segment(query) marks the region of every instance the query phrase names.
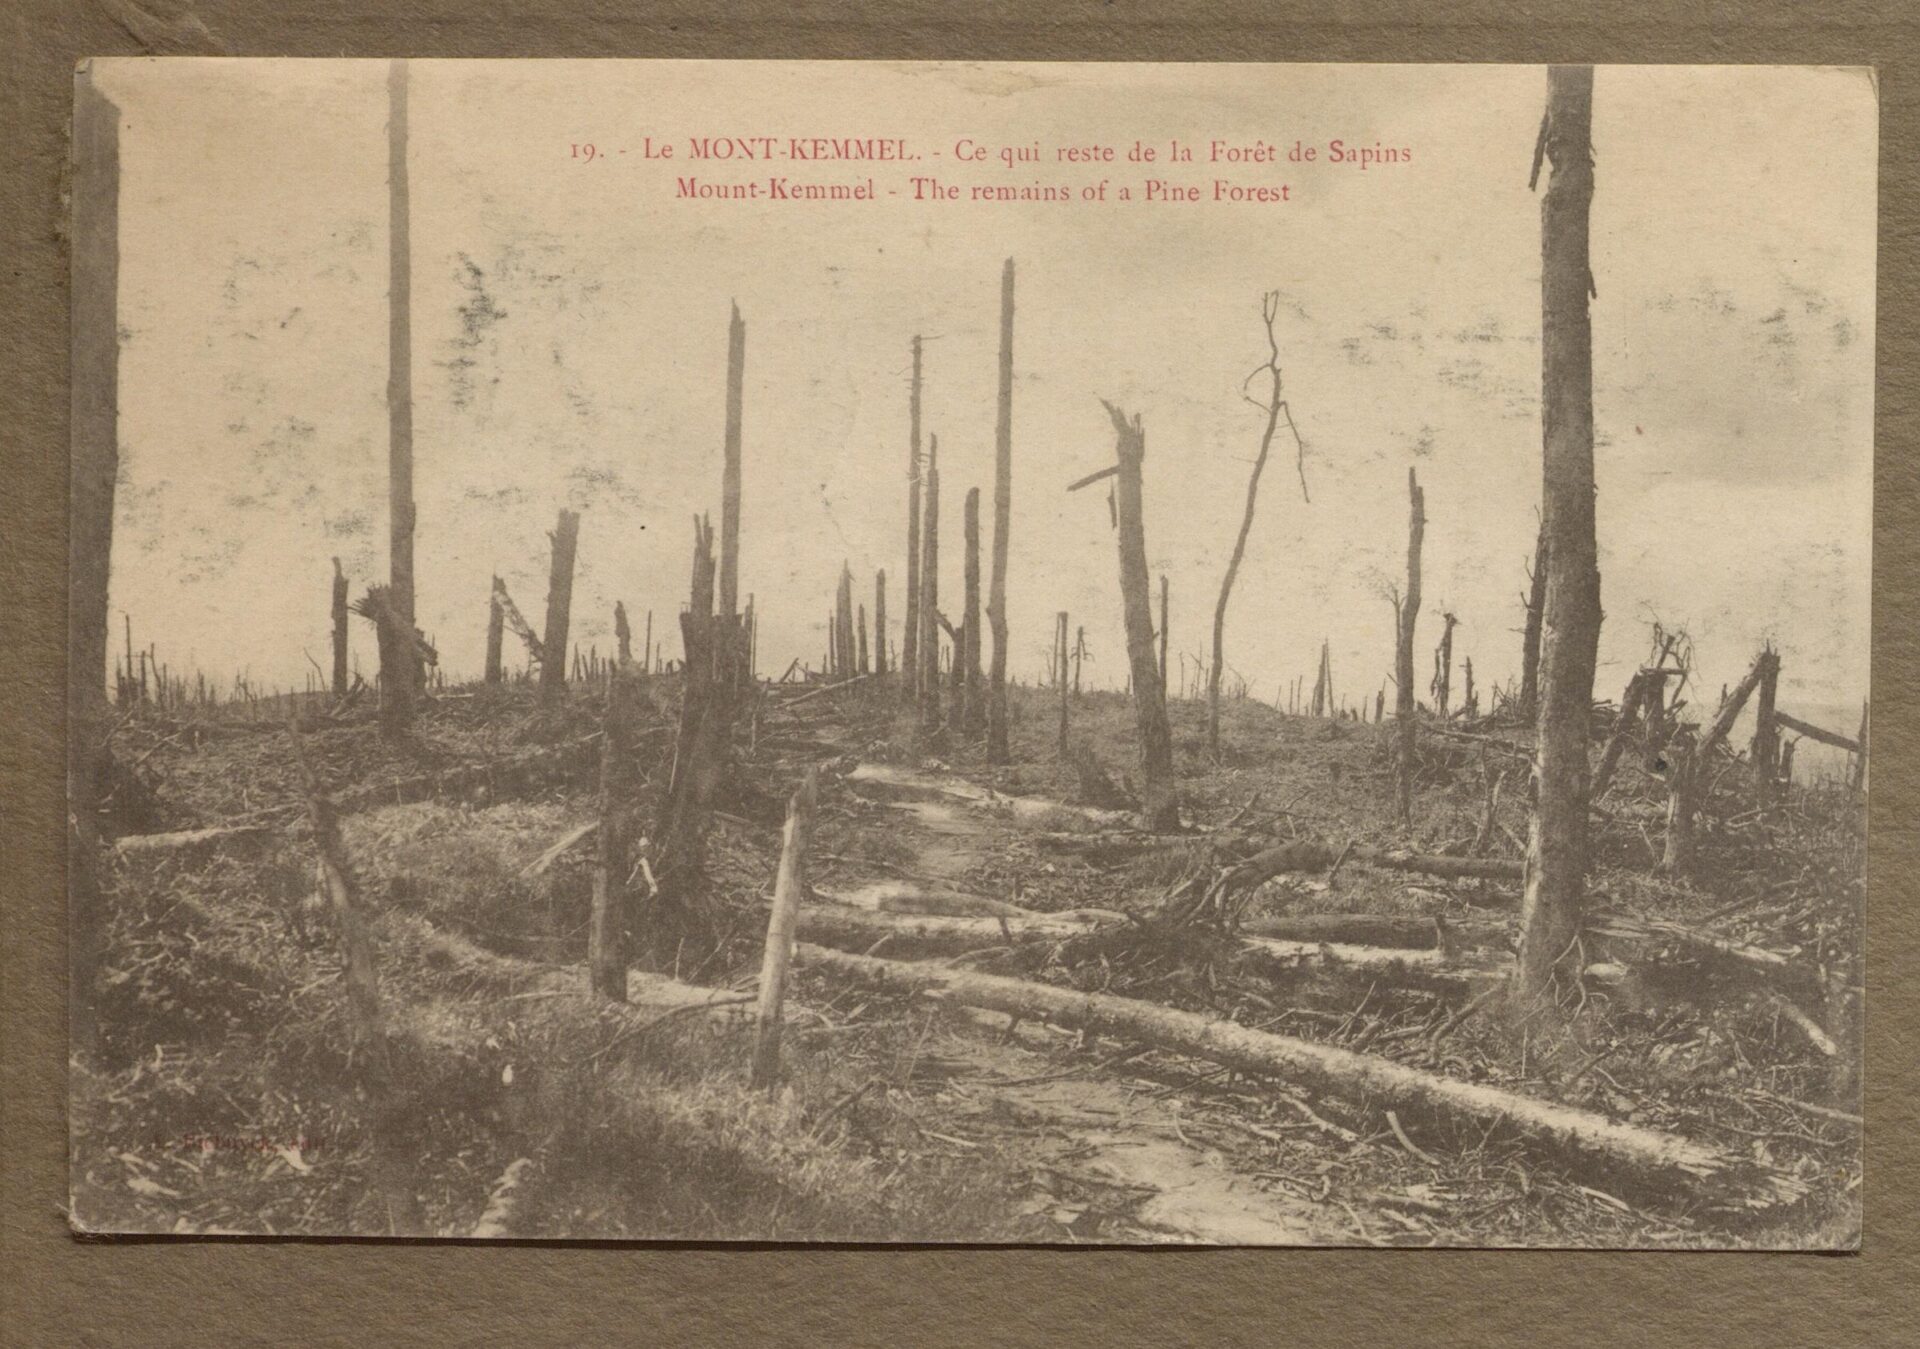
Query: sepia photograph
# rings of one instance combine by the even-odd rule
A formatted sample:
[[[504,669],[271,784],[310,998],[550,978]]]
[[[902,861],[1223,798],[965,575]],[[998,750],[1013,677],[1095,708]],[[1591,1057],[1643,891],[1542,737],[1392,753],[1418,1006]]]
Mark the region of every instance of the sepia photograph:
[[[1872,70],[1828,67],[273,59],[97,58],[75,72],[71,182],[73,438],[69,619],[70,1225],[77,1234],[794,1243],[1839,1250],[1860,1247],[1879,90]]]

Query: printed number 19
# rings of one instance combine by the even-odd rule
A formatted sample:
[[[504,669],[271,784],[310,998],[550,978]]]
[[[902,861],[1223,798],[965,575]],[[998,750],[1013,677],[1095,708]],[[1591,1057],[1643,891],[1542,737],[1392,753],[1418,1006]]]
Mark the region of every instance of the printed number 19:
[[[595,145],[591,143],[577,144],[570,145],[571,158],[589,162],[597,158],[597,150]]]

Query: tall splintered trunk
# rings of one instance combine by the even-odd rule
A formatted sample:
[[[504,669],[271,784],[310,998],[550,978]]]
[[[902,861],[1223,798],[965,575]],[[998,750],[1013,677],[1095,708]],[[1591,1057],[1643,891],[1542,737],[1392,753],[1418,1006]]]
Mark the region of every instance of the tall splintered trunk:
[[[1171,738],[1163,685],[1156,662],[1143,513],[1142,468],[1145,450],[1144,426],[1137,415],[1131,420],[1109,403],[1108,408],[1116,430],[1118,467],[1115,490],[1120,577],[1133,696],[1140,744],[1142,820],[1145,829],[1166,832],[1179,829],[1178,805],[1175,794]]]
[[[1424,495],[1413,469],[1409,468],[1410,517],[1406,593],[1397,608],[1396,679],[1397,747],[1395,769],[1398,813],[1402,825],[1411,826],[1411,797],[1416,758],[1416,702],[1414,690],[1414,643],[1421,596],[1421,551],[1425,526]]]
[[[85,1054],[96,1046],[94,979],[97,968],[101,926],[97,831],[108,792],[110,756],[107,731],[112,716],[106,693],[110,558],[118,461],[119,108],[98,90],[91,67],[76,75],[72,135],[71,228],[73,275],[70,315],[71,357],[71,477],[67,756],[69,820],[69,1038],[72,1051]]]
[[[939,476],[937,464],[938,439],[935,435],[929,443],[924,481],[923,507],[925,516],[921,532],[922,554],[920,570],[919,623],[919,699],[921,732],[929,746],[937,746],[942,739],[939,650],[937,618],[938,610],[938,556]]]
[[[505,613],[501,598],[502,584],[497,575],[493,577],[489,606],[489,617],[486,635],[484,678],[487,683],[499,683],[504,675],[502,666]]]
[[[1548,566],[1548,539],[1544,518],[1539,530],[1531,573],[1523,633],[1523,656],[1519,708],[1524,716],[1532,718],[1537,714],[1539,661],[1542,623],[1545,606]]]
[[[1551,69],[1544,150],[1553,172],[1542,205],[1543,334],[1543,521],[1548,541],[1548,575],[1542,628],[1536,746],[1537,795],[1529,833],[1516,988],[1523,998],[1543,991],[1579,932],[1588,855],[1588,730],[1601,615],[1595,527],[1589,241],[1589,213],[1594,184],[1591,141],[1593,68],[1559,65]]]
[[[888,633],[886,598],[886,573],[883,569],[876,572],[875,587],[873,668],[876,677],[884,678],[888,671],[887,651]]]
[[[410,353],[410,262],[408,152],[408,66],[404,60],[393,60],[389,68],[389,383],[390,607],[408,633],[415,625],[414,535],[416,522],[413,489],[413,420]],[[391,704],[390,725],[401,731],[411,724],[413,702],[420,680],[419,666],[408,654],[388,673],[389,685],[383,689],[383,708]]]
[[[1169,618],[1169,577],[1163,572],[1160,577],[1159,597],[1160,601],[1160,616],[1158,630],[1157,669],[1163,688],[1166,682],[1168,663]]]
[[[1225,667],[1224,644],[1225,619],[1232,589],[1243,560],[1255,513],[1257,492],[1277,428],[1286,409],[1282,396],[1282,379],[1274,327],[1279,300],[1277,291],[1265,295],[1262,308],[1270,352],[1265,369],[1270,381],[1270,391],[1258,453],[1249,476],[1242,520],[1217,599],[1212,635],[1212,659],[1208,684],[1208,752],[1217,761],[1220,753],[1219,736],[1221,684]],[[1301,486],[1305,494],[1304,475]]]
[[[963,517],[963,641],[959,658],[963,666],[964,713],[961,721],[965,734],[970,740],[985,732],[987,722],[985,683],[981,668],[981,619],[979,523],[980,491],[972,487],[966,496]]]
[[[1002,277],[995,452],[994,525],[992,565],[987,613],[994,639],[988,690],[988,763],[1003,764],[1010,762],[1008,711],[1006,684],[1008,634],[1006,584],[1009,555],[1011,500],[1011,437],[1015,267],[1011,257],[1004,264]]]
[[[870,663],[867,607],[863,603],[858,606],[856,630],[857,646],[857,673],[863,676],[869,674],[871,669]]]
[[[1771,804],[1775,794],[1780,768],[1781,743],[1775,709],[1780,661],[1778,654],[1769,647],[1763,651],[1759,661],[1761,670],[1756,699],[1756,719],[1750,757],[1755,776],[1756,804],[1763,807]]]
[[[921,403],[922,395],[922,339],[916,335],[912,342],[912,370],[909,407],[910,425],[908,552],[906,608],[901,655],[901,669],[905,693],[910,698],[917,694],[920,676],[919,649],[921,633],[920,606],[922,455]]]
[[[1061,611],[1057,614],[1055,650],[1055,679],[1058,691],[1058,751],[1063,760],[1069,756],[1069,676],[1068,672],[1069,652],[1068,634],[1069,630],[1069,612]]]
[[[332,691],[335,698],[345,697],[348,689],[348,583],[337,556],[332,559],[334,569],[331,598],[332,640]]]
[[[1443,635],[1435,654],[1435,673],[1432,687],[1437,715],[1443,723],[1448,717],[1451,691],[1452,640],[1457,618],[1450,611],[1442,614],[1443,624]]]
[[[741,456],[743,387],[746,331],[737,303],[731,308],[726,388],[722,508],[718,586],[719,613],[731,619],[738,611],[738,569],[742,479]]]
[[[541,673],[542,697],[551,699],[560,696],[566,681],[571,597],[580,518],[579,513],[562,508],[559,514],[556,530],[551,537],[551,563],[543,648],[545,653]]]

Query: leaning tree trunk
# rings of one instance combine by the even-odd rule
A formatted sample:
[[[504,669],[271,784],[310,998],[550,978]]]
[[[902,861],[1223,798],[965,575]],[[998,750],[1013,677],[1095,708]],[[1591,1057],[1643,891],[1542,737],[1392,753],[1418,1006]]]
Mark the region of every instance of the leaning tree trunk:
[[[566,684],[571,599],[580,515],[562,507],[551,542],[551,565],[543,647],[546,655],[542,662],[541,683],[543,699],[558,698]]]
[[[1421,596],[1421,553],[1425,524],[1424,495],[1413,469],[1409,468],[1410,519],[1407,570],[1407,590],[1397,610],[1396,677],[1396,723],[1397,743],[1395,773],[1398,812],[1402,825],[1411,826],[1411,799],[1416,760],[1416,703],[1414,689],[1414,643]]]
[[[1257,492],[1279,422],[1286,406],[1282,399],[1282,383],[1274,325],[1278,307],[1278,292],[1263,297],[1263,313],[1270,350],[1266,369],[1271,385],[1264,427],[1257,456],[1250,471],[1242,520],[1217,599],[1212,632],[1212,661],[1209,679],[1208,747],[1210,756],[1217,762],[1220,755],[1219,733],[1221,684],[1225,667],[1224,644],[1225,619],[1232,589],[1240,569],[1255,516]]]
[[[1117,433],[1118,470],[1115,489],[1120,577],[1132,688],[1140,743],[1142,822],[1145,829],[1167,833],[1180,827],[1175,791],[1171,736],[1160,673],[1157,666],[1143,515],[1142,469],[1145,450],[1144,428],[1137,414],[1131,421],[1117,408],[1107,404]]]
[[[1009,555],[1011,504],[1011,427],[1015,267],[1011,257],[1004,264],[1002,278],[995,453],[994,522],[993,552],[987,614],[994,640],[988,686],[988,762],[996,765],[1010,762],[1008,704],[1006,691],[1008,630],[1006,607],[1006,584]]]
[[[1543,991],[1579,933],[1588,855],[1588,734],[1601,614],[1595,527],[1589,241],[1589,216],[1593,187],[1591,128],[1593,69],[1585,66],[1555,66],[1549,73],[1549,107],[1542,139],[1553,174],[1542,204],[1543,330],[1543,520],[1548,540],[1548,578],[1543,620],[1536,744],[1537,790],[1529,837],[1516,989],[1523,999]]]
[[[909,518],[908,522],[905,625],[900,655],[903,679],[903,695],[911,701],[917,694],[920,676],[919,647],[921,634],[920,607],[922,456],[921,400],[922,396],[922,339],[917,335],[912,342],[912,372],[910,390]]]

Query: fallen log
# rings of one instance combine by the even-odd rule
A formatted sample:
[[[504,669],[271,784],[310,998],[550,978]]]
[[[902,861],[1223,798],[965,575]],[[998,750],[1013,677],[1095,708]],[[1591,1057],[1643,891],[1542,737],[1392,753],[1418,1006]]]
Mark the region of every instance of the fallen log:
[[[1750,1213],[1776,1209],[1803,1199],[1807,1187],[1795,1178],[1737,1155],[1672,1135],[1610,1120],[1606,1116],[1398,1064],[1394,1061],[1129,999],[929,965],[862,957],[803,943],[795,955],[807,967],[882,990],[920,995],[1148,1044],[1203,1059],[1249,1074],[1283,1078],[1312,1090],[1399,1111],[1401,1115],[1511,1128],[1532,1151],[1570,1169],[1664,1201],[1698,1198],[1719,1212]]]
[[[1238,929],[1245,934],[1305,942],[1327,942],[1419,950],[1440,949],[1450,943],[1465,948],[1505,949],[1512,935],[1512,924],[1495,921],[1448,922],[1440,929],[1432,917],[1368,914],[1315,913],[1242,919]]]
[[[1779,727],[1789,730],[1801,736],[1853,754],[1861,753],[1861,742],[1837,733],[1825,730],[1775,709],[1773,718]]]
[[[814,886],[812,893],[820,899],[835,904],[881,913],[960,917],[1002,917],[1023,919],[1043,916],[1036,911],[982,895],[904,881],[880,881],[865,884],[853,890],[838,890]]]
[[[1249,888],[1277,875],[1293,872],[1313,872],[1330,870],[1345,852],[1346,859],[1384,869],[1413,872],[1455,879],[1521,880],[1523,864],[1520,860],[1441,856],[1363,846],[1347,849],[1316,841],[1298,840],[1267,849],[1246,859],[1229,872],[1225,883],[1233,892]]]
[[[1105,922],[1062,914],[1024,918],[958,917],[887,913],[835,904],[815,904],[802,907],[796,925],[801,938],[827,946],[862,952],[881,946],[894,956],[918,958],[957,955],[990,948],[1057,941],[1088,935],[1113,925]]]
[[[1132,825],[1136,817],[1130,812],[1082,806],[1041,798],[1002,794],[964,779],[921,772],[891,765],[861,763],[846,775],[847,782],[858,785],[870,785],[907,793],[919,793],[961,801],[984,807],[1009,811],[1017,817],[1029,819],[1042,818],[1059,813],[1080,816],[1099,824],[1111,827]]]
[[[1819,973],[1788,956],[1762,947],[1735,941],[1666,920],[1637,918],[1624,915],[1598,914],[1588,920],[1587,933],[1607,939],[1643,944],[1669,944],[1711,963],[1725,966],[1776,985],[1805,989],[1817,988],[1822,982]]]
[[[117,856],[130,859],[188,854],[223,843],[258,838],[270,832],[265,825],[249,825],[217,827],[162,833],[124,835],[114,841],[113,847]]]

